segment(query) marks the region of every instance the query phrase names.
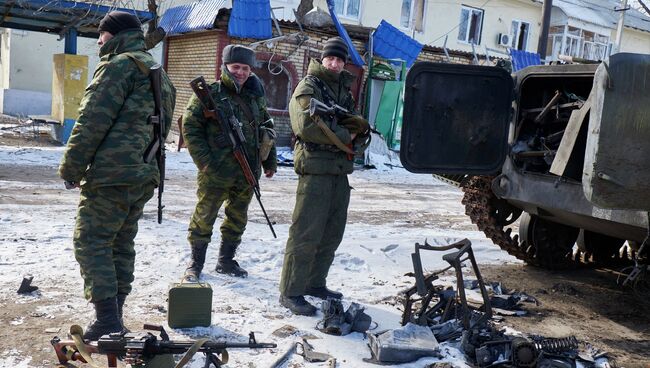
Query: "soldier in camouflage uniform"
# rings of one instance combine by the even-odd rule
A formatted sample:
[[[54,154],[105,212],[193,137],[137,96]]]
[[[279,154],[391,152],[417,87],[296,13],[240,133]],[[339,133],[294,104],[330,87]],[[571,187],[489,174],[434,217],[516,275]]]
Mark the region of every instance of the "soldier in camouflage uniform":
[[[190,221],[188,239],[192,250],[191,261],[186,271],[186,277],[190,279],[198,279],[204,266],[207,247],[211,239],[218,211],[225,201],[225,218],[220,227],[221,241],[216,272],[246,278],[247,272],[237,262],[234,257],[247,223],[247,211],[253,195],[253,189],[248,183],[219,124],[204,117],[202,105],[196,95],[192,95],[183,118],[183,136],[190,154],[199,170],[197,178],[198,184],[197,196],[198,202]],[[267,178],[271,178],[277,170],[276,153],[274,145],[266,157],[260,157],[259,144],[263,134],[274,135],[272,121],[268,113],[263,87],[258,77],[250,71],[255,62],[254,51],[241,45],[227,45],[223,51],[223,65],[220,80],[211,85],[211,94],[219,109],[227,116],[230,112],[229,103],[235,116],[241,124],[246,141],[246,150],[254,175],[259,178],[261,165]]]
[[[144,163],[145,151],[154,138],[154,126],[148,123],[148,117],[154,113],[154,99],[147,68],[156,64],[151,55],[145,51],[144,38],[139,20],[131,14],[114,10],[103,18],[99,26],[100,61],[81,102],[79,116],[74,126],[59,168],[59,174],[69,188],[81,187],[81,195],[73,238],[74,251],[84,282],[84,296],[95,305],[96,318],[87,329],[83,338],[96,341],[101,335],[122,330],[122,309],[126,296],[130,293],[135,261],[134,239],[138,230],[138,220],[142,216],[144,204],[153,196],[154,188],[159,184],[159,173],[156,160]],[[176,90],[163,72],[162,101],[166,116],[165,135],[169,131]]]
[[[330,106],[336,104],[352,112],[355,104],[350,91],[354,76],[343,69],[348,55],[347,46],[341,38],[335,37],[325,43],[321,61],[311,60],[308,69],[308,74],[297,86],[292,96],[289,106],[292,128],[297,138],[294,154],[294,168],[299,177],[292,222],[286,247],[280,285],[280,303],[296,314],[313,315],[317,309],[304,299],[305,294],[323,299],[332,298],[340,299],[343,294],[326,288],[326,279],[336,251],[342,239],[346,223],[350,192],[347,175],[353,172],[353,158],[337,147],[348,145],[360,151],[359,143],[367,141],[368,122],[360,116],[351,114],[339,119],[338,123],[329,120],[326,127],[319,126],[309,115],[310,98],[314,98]],[[333,142],[332,135],[336,136],[337,142]],[[325,129],[331,130],[326,135]]]

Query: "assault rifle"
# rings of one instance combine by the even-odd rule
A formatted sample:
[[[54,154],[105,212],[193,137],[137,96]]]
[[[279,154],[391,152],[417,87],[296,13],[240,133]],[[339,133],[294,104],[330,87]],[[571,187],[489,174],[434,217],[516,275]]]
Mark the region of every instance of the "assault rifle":
[[[150,145],[146,149],[143,162],[148,163],[155,157],[156,158],[160,176],[160,182],[158,188],[158,224],[162,223],[162,211],[164,207],[162,204],[162,195],[164,190],[165,170],[165,162],[166,158],[165,151],[165,122],[164,111],[162,104],[161,84],[162,80],[162,68],[160,64],[156,64],[149,69],[149,77],[153,91],[155,107],[154,114],[149,117],[149,123],[154,125],[154,138]]]
[[[320,116],[327,115],[335,117],[340,120],[350,116],[350,112],[346,109],[337,104],[333,104],[333,106],[329,106],[326,104],[312,97],[310,100],[309,112],[310,116]]]
[[[70,361],[77,361],[89,364],[94,367],[99,366],[92,358],[92,354],[101,354],[107,357],[109,368],[117,367],[117,359],[122,360],[133,367],[145,367],[150,363],[162,368],[180,368],[188,362],[197,351],[205,354],[206,358],[204,368],[209,368],[212,364],[215,368],[219,368],[228,363],[228,353],[226,349],[233,348],[243,348],[256,349],[277,347],[276,343],[257,343],[253,331],[249,335],[248,343],[220,342],[206,339],[179,341],[170,340],[168,335],[162,326],[144,324],[144,329],[158,331],[159,337],[149,332],[133,333],[116,333],[102,336],[97,342],[84,343],[82,338],[83,332],[81,326],[73,325],[70,329],[71,340],[62,340],[55,336],[51,341],[60,364],[65,365]],[[185,354],[178,363],[175,363],[171,354]]]
[[[203,107],[204,116],[220,124],[222,131],[233,151],[233,153],[248,183],[253,189],[254,193],[269,227],[274,237],[277,238],[275,231],[262,203],[259,183],[251,168],[250,161],[246,152],[245,147],[246,140],[241,128],[241,124],[236,118],[228,101],[224,99],[230,110],[227,118],[221,109],[217,109],[216,104],[210,93],[209,87],[202,76],[200,76],[191,81],[190,85]],[[256,161],[255,165],[260,165]]]
[[[336,104],[329,106],[322,102],[314,98],[311,98],[308,113],[316,124],[334,145],[347,154],[348,160],[353,160],[355,154],[352,148],[352,144],[347,145],[343,143],[322,119],[323,116],[333,118],[334,123],[338,123],[339,120],[341,120],[350,115],[348,110]]]

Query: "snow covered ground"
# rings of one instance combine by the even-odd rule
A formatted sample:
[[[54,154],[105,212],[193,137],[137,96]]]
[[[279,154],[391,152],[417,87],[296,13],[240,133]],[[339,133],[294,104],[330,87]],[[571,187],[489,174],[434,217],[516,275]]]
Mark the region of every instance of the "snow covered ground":
[[[459,189],[433,180],[430,175],[416,175],[399,168],[384,170],[360,170],[349,177],[353,188],[349,220],[344,239],[337,253],[328,279],[329,287],[345,293],[344,305],[358,301],[378,325],[376,331],[399,327],[401,311],[391,302],[398,292],[413,285],[413,279],[403,275],[412,270],[411,255],[414,243],[426,240],[431,244],[446,244],[465,238],[470,238],[479,263],[517,262],[493,245],[464,216]],[[84,325],[92,315],[92,306],[83,299],[78,265],[74,259],[71,240],[79,191],[65,191],[55,172],[64,148],[21,148],[0,146],[0,310],[0,322],[3,330],[27,328],[33,323],[52,320],[52,328],[60,327],[60,337],[74,323]],[[292,168],[282,167],[274,178],[261,180],[263,202],[275,225],[278,238],[274,240],[254,199],[251,205],[249,225],[237,258],[250,275],[247,279],[225,277],[213,271],[216,262],[218,235],[213,236],[203,279],[211,284],[214,292],[212,327],[172,330],[172,337],[177,339],[202,336],[246,340],[249,331],[255,331],[258,341],[278,343],[278,349],[230,350],[230,367],[265,367],[279,357],[300,334],[314,335],[317,339],[311,340],[315,350],[336,356],[340,367],[373,367],[361,359],[371,357],[363,334],[355,333],[341,337],[326,335],[314,329],[322,314],[315,317],[294,316],[278,303],[278,286],[297,180]],[[137,254],[134,290],[127,300],[124,323],[135,331],[145,322],[166,324],[167,293],[170,283],[179,281],[189,260],[190,251],[186,239],[187,225],[195,203],[195,167],[186,151],[178,153],[170,150],[168,154],[166,191],[164,195],[165,213],[162,225],[157,224],[155,199],[147,205],[136,240]],[[12,349],[0,344],[0,367],[38,367],[47,365],[43,359],[32,358],[30,347],[17,345]],[[32,274],[39,291],[20,297],[15,292],[24,274]],[[423,262],[427,271],[445,268],[441,253],[425,252]],[[442,344],[443,360],[464,367],[462,354],[451,345]],[[299,330],[298,335],[280,338],[271,333],[287,324]],[[398,367],[422,367],[442,359],[423,358]],[[324,363],[305,363],[302,357],[294,355],[289,366],[324,366]],[[12,313],[21,304],[34,305],[30,312],[19,315]],[[203,359],[198,355],[188,367],[203,367]],[[46,342],[53,337],[38,330],[36,337]],[[50,364],[56,360],[52,351]]]

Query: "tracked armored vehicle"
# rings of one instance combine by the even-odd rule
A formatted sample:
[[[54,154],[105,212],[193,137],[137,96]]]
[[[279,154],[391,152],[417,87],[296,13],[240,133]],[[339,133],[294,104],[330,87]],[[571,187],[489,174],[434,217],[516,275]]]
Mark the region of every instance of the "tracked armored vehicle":
[[[650,55],[619,53],[599,65],[553,65],[528,67],[512,75],[499,67],[431,63],[416,63],[407,74],[400,156],[405,168],[414,173],[432,173],[461,187],[464,193],[463,202],[468,216],[496,245],[529,264],[551,269],[573,267],[578,263],[594,263],[602,265],[618,265],[635,252],[643,258],[648,251],[637,252],[648,233],[648,212],[650,208]]]

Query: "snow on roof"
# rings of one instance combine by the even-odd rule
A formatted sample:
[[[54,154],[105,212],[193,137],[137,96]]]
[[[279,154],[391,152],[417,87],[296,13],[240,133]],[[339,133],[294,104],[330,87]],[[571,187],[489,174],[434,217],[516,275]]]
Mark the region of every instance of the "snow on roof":
[[[203,0],[170,8],[164,13],[158,25],[163,28],[168,35],[172,35],[213,28],[213,25],[218,12],[222,8],[226,6],[226,0]]]

